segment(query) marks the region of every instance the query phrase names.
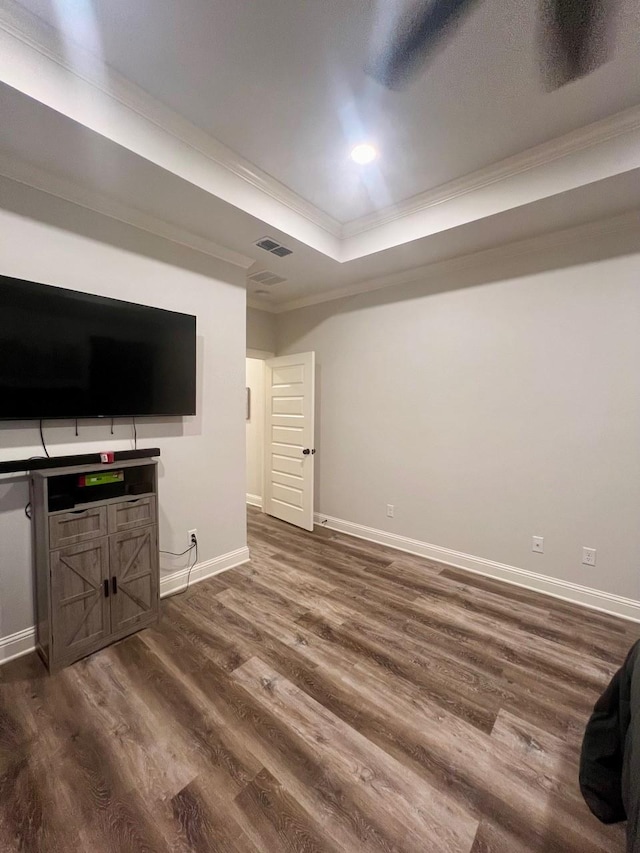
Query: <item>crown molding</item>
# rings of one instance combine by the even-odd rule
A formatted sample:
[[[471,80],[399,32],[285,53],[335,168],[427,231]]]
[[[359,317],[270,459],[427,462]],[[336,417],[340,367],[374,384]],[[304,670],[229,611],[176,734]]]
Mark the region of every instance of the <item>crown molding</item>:
[[[341,237],[341,223],[235,152],[213,137],[158,101],[145,91],[109,67],[80,45],[74,45],[74,52],[82,57],[82,65],[70,61],[63,51],[54,28],[22,7],[13,0],[4,0],[0,12],[0,29],[103,93],[107,97],[119,103],[224,169],[335,237]]]
[[[640,130],[640,106],[636,106],[526,150],[499,162],[414,196],[398,204],[359,218],[343,225],[341,235],[344,240],[428,209],[542,166]]]
[[[257,310],[272,314],[281,313],[277,305],[270,303],[266,303],[262,301],[249,296],[247,296],[247,306]]]
[[[203,236],[192,233],[159,218],[121,203],[103,194],[74,183],[65,178],[61,178],[35,166],[21,162],[0,152],[0,176],[16,183],[22,184],[144,231],[240,268],[246,271],[255,263],[255,259],[241,254],[218,244]]]
[[[583,244],[611,234],[619,235],[636,233],[638,237],[638,249],[640,253],[640,211],[635,211],[566,229],[439,261],[379,278],[366,280],[346,287],[334,289],[321,293],[270,305],[270,310],[278,314],[393,287],[444,278],[468,269],[486,268],[504,260],[547,252],[568,245]]]

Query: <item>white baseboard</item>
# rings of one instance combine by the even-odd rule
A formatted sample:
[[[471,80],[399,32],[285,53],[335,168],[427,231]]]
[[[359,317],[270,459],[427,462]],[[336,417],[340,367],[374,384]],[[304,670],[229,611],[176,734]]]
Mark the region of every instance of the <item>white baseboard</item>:
[[[250,557],[248,546],[195,565],[191,573],[190,583],[191,585],[240,565],[249,561]],[[35,650],[35,627],[29,627],[19,632],[0,638],[0,665]],[[160,596],[164,597],[186,588],[189,573],[189,569],[183,569],[160,578]]]
[[[6,637],[0,638],[0,664],[3,664],[28,653],[35,649],[35,627],[29,627]]]
[[[247,546],[204,562],[196,564],[191,571],[190,583],[191,587],[196,583],[243,564],[249,561],[250,557],[249,550]],[[162,576],[160,583],[160,594],[161,598],[185,589],[189,578],[189,569],[185,568],[173,573]]]
[[[253,506],[257,507],[261,509],[262,507],[262,496],[254,495],[247,493],[246,498],[246,503]]]
[[[640,623],[640,601],[630,599],[493,561],[350,522],[315,512],[314,523],[349,535],[443,563],[447,565],[516,585],[566,601]]]

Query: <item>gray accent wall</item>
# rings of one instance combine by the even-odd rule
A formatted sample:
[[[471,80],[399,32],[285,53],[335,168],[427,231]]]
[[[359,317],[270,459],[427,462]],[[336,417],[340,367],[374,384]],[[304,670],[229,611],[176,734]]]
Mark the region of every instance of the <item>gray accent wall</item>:
[[[316,511],[339,519],[640,601],[640,231],[622,234],[608,233],[586,245],[547,246],[544,252],[515,256],[506,251],[502,260],[468,265],[450,275],[278,314],[278,355],[315,349],[317,361]],[[582,566],[582,546],[598,549],[596,567]],[[544,536],[544,554],[532,553],[532,536]],[[394,505],[394,518],[387,518],[386,504]]]

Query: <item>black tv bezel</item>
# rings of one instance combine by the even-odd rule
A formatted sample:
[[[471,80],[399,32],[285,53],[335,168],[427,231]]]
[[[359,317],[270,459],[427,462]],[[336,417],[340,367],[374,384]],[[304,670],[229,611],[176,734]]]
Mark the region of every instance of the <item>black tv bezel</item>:
[[[194,410],[189,412],[170,412],[113,414],[109,413],[91,414],[46,414],[35,416],[0,416],[0,422],[14,422],[67,421],[96,420],[118,420],[152,418],[172,418],[193,417],[197,416],[197,316],[180,312],[116,298],[73,290],[60,286],[0,274],[0,283],[7,281],[15,282],[22,286],[29,286],[33,288],[43,288],[58,293],[63,292],[66,298],[84,302],[125,306],[156,312],[165,315],[171,315],[189,318],[193,321],[194,353],[193,366],[195,380],[194,397]]]

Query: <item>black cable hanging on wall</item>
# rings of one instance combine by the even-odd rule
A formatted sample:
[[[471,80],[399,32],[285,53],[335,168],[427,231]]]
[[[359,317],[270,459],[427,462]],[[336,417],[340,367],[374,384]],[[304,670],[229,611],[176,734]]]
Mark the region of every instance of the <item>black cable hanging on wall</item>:
[[[50,455],[47,449],[45,442],[43,431],[43,421],[44,420],[40,419],[39,424],[39,429],[42,446],[46,457],[50,459]]]

